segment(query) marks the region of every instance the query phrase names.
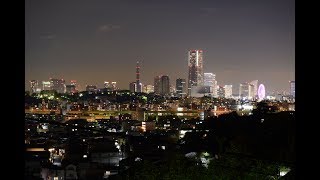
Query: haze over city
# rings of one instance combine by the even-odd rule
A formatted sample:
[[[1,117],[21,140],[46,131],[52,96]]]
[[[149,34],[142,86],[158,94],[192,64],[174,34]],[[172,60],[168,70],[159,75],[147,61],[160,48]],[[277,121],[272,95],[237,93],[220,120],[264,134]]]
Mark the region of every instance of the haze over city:
[[[30,80],[35,79],[41,81],[51,78],[63,78],[68,83],[75,78],[84,91],[86,84],[93,84],[103,88],[103,81],[116,81],[119,88],[128,90],[130,82],[135,81],[135,71],[136,61],[140,61],[141,83],[146,84],[153,84],[153,77],[164,74],[169,75],[171,84],[175,85],[175,79],[188,77],[187,50],[198,49],[203,50],[204,72],[211,72],[215,74],[219,85],[232,84],[236,89],[242,82],[249,82],[256,79],[265,85],[267,91],[289,91],[289,81],[295,79],[295,61],[294,52],[295,44],[294,1],[256,1],[252,0],[236,1],[227,0],[221,1],[216,0],[199,2],[193,1],[99,1],[62,1],[25,1],[25,79],[26,89],[28,89]]]

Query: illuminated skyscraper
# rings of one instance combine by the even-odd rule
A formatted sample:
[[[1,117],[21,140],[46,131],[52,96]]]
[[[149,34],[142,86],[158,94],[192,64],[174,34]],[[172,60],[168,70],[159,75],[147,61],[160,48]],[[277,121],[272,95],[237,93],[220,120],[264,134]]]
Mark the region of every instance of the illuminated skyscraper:
[[[104,81],[104,88],[108,89],[112,88],[110,86],[110,83],[107,81]]]
[[[203,51],[201,50],[191,50],[189,51],[188,52],[188,66],[189,70],[188,75],[188,91],[189,97],[191,94],[191,87],[194,86],[203,86],[204,77],[203,68]]]
[[[231,98],[232,96],[232,85],[226,85],[224,86],[225,94],[225,98]]]
[[[255,88],[253,84],[249,83],[248,84],[248,99],[254,99],[255,98],[255,94],[253,93],[255,93],[255,89],[253,88]]]
[[[180,79],[176,79],[176,94],[180,97],[184,97],[186,94],[186,88],[187,90],[186,85],[186,80],[184,79],[178,78]]]
[[[58,79],[50,78],[51,88],[53,90],[55,90],[59,93],[65,93],[65,88],[66,88],[65,84],[65,80],[63,79]]]
[[[140,82],[140,68],[139,61],[137,61],[136,70],[136,92],[142,92],[142,84]]]
[[[160,84],[160,94],[165,95],[171,94],[170,93],[170,85],[169,76],[165,75],[163,75],[162,77],[161,75]]]
[[[154,91],[154,86],[152,85],[144,85],[143,88],[143,92],[148,93],[153,93]]]
[[[113,91],[117,89],[117,84],[116,86],[117,82],[111,82],[111,90]]]
[[[130,92],[136,92],[136,82],[132,82],[129,84],[129,88]]]
[[[93,93],[97,91],[97,86],[95,85],[87,85],[86,87],[86,91],[90,92],[89,93],[89,94]]]
[[[105,87],[108,91],[109,90],[113,91],[117,89],[116,84],[118,82],[111,82],[111,83],[107,81],[105,81],[104,84],[104,89]]]
[[[225,96],[225,91],[224,87],[220,86],[217,86],[217,93],[218,97],[224,98]]]
[[[249,83],[245,82],[247,83],[241,83],[239,89],[239,98],[248,98],[249,96]]]
[[[38,88],[38,81],[36,80],[31,80],[30,83],[30,92],[32,93],[36,93]]]
[[[213,96],[217,96],[218,88],[216,79],[216,75],[212,73],[204,73],[204,85],[208,90],[209,91],[205,93],[209,93],[213,95]]]
[[[75,91],[78,91],[79,89],[79,85],[78,85],[76,80],[71,80],[71,85],[74,85],[75,87]]]
[[[253,85],[252,93],[251,91],[250,94],[251,95],[253,99],[257,99],[257,97],[258,93],[257,95],[258,87],[258,80],[254,80],[249,83],[252,85]]]
[[[66,93],[71,94],[71,93],[75,93],[76,91],[75,85],[66,85]]]
[[[295,81],[289,81],[290,85],[290,95],[294,97],[295,99]]]
[[[52,85],[50,81],[42,81],[42,90],[52,90],[52,87],[51,89]]]
[[[156,94],[160,94],[160,82],[161,76],[156,76],[154,79],[154,91]]]

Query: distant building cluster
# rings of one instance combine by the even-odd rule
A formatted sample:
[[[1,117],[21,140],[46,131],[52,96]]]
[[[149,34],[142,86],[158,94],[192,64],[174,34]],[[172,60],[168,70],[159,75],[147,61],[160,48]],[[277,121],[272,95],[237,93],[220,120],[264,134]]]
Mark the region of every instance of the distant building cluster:
[[[174,85],[170,83],[170,77],[167,75],[161,75],[154,77],[154,81],[153,85],[149,84],[143,84],[141,81],[141,69],[139,60],[136,63],[135,81],[129,82],[129,88],[130,92],[139,93],[153,93],[164,96],[189,97],[198,97],[209,96],[217,98],[231,98],[238,99],[261,100],[262,94],[264,94],[263,99],[267,98],[270,99],[289,99],[294,101],[295,95],[295,81],[289,81],[289,87],[290,91],[286,96],[286,93],[275,93],[267,95],[265,87],[260,93],[260,98],[258,90],[259,84],[257,79],[249,82],[240,83],[238,91],[233,90],[234,86],[230,84],[222,85],[218,83],[216,74],[212,72],[204,72],[204,65],[203,50],[189,50],[187,54],[188,76],[187,78],[177,78]],[[54,90],[59,93],[66,93],[70,94],[79,92],[79,86],[76,80],[73,80],[67,85],[64,79],[51,78],[47,81],[30,80],[30,93],[39,93],[44,90]],[[119,90],[116,81],[104,81],[102,90],[113,91]],[[94,93],[100,90],[97,85],[86,85],[85,90],[91,93]]]

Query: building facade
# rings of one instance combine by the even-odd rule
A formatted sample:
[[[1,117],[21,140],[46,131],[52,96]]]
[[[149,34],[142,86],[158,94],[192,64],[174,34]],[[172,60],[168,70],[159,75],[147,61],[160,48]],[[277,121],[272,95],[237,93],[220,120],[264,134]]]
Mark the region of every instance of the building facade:
[[[176,93],[178,97],[185,97],[186,95],[186,88],[187,90],[186,84],[186,80],[184,79],[179,78],[177,79],[176,80]]]
[[[203,68],[203,51],[201,50],[191,50],[189,51],[188,52],[188,94],[191,95],[191,87],[194,86],[203,86],[204,77]]]
[[[156,76],[154,79],[154,91],[156,94],[160,94],[160,82],[161,76]]]
[[[143,88],[143,92],[148,93],[153,93],[154,91],[154,86],[152,85],[144,85]]]
[[[232,89],[232,85],[226,85],[224,86],[225,94],[225,98],[232,98],[232,92],[233,94]]]
[[[129,84],[129,88],[130,92],[136,92],[136,82],[132,82]]]
[[[30,83],[30,92],[32,93],[36,93],[38,89],[38,85],[39,87],[38,82],[37,80],[31,80]]]
[[[136,91],[134,92],[142,92],[142,85],[140,81],[140,66],[139,61],[137,61],[136,68]]]
[[[51,86],[52,88],[52,86],[50,81],[42,81],[42,90],[52,90]]]
[[[241,83],[239,89],[239,98],[248,98],[249,96],[249,83]]]
[[[58,92],[59,93],[65,93],[66,88],[65,84],[65,80],[63,79],[59,79],[51,78],[50,80],[51,86],[51,90],[54,90]]]
[[[160,84],[160,94],[163,95],[169,95],[170,93],[170,83],[169,76],[165,75],[163,75],[162,77],[161,75]]]
[[[204,73],[204,85],[209,92],[205,92],[211,94],[215,97],[218,96],[218,88],[216,79],[216,75],[212,73]]]
[[[289,82],[290,84],[290,94],[294,99],[295,97],[295,81],[291,81]]]
[[[252,85],[253,85],[253,87],[252,91],[254,91],[250,94],[252,94],[252,98],[255,99],[257,99],[258,93],[257,94],[258,90],[258,80],[254,80],[249,83]]]

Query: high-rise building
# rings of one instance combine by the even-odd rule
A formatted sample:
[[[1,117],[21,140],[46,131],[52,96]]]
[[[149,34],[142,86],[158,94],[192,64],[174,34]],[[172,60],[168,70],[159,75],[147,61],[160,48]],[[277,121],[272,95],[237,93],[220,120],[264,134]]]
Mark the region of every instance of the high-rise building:
[[[90,93],[96,92],[97,90],[97,86],[95,85],[87,85],[86,87],[86,91],[88,91]]]
[[[225,97],[225,91],[224,87],[220,86],[216,86],[219,87],[217,89],[217,93],[218,97],[223,98]]]
[[[142,85],[140,81],[140,68],[139,61],[137,61],[136,70],[136,92],[142,92]]]
[[[186,85],[186,80],[184,79],[179,78],[177,79],[176,80],[176,93],[178,97],[184,97],[186,94],[186,88],[187,90]]]
[[[170,93],[170,85],[169,76],[165,75],[162,75],[160,81],[160,94],[165,95],[171,94]]]
[[[201,50],[191,50],[189,51],[188,52],[188,66],[189,70],[188,75],[188,91],[189,97],[191,94],[191,87],[194,86],[203,86],[204,77],[203,70],[203,51]]]
[[[144,85],[143,88],[143,92],[148,93],[153,93],[154,91],[154,86],[152,85]]]
[[[107,81],[104,81],[104,89],[105,87],[108,91],[109,90],[113,91],[117,89],[116,84],[118,83],[116,82],[111,82],[111,83]]]
[[[253,88],[255,88],[253,84],[249,83],[248,84],[248,99],[255,99],[255,95],[254,92],[255,94],[255,89]]]
[[[32,93],[36,93],[38,88],[38,81],[36,80],[31,80],[30,83],[30,92]]]
[[[251,94],[253,99],[257,99],[258,93],[257,94],[258,90],[258,80],[254,80],[249,83],[253,85],[253,89],[251,93],[249,94]]]
[[[74,85],[66,85],[66,93],[71,94],[71,93],[75,93],[76,91],[76,86]]]
[[[117,89],[117,84],[116,86],[117,82],[111,82],[111,90],[113,91]]]
[[[75,80],[71,80],[71,85],[75,85],[76,86],[77,85],[77,81]]]
[[[136,92],[136,82],[132,82],[129,84],[129,88],[130,92]]]
[[[42,81],[42,90],[52,90],[52,85],[50,81]]]
[[[51,88],[53,90],[57,91],[59,93],[65,93],[65,81],[64,79],[60,79],[50,78]]]
[[[295,97],[295,81],[289,81],[290,85],[290,94],[294,99]]]
[[[245,82],[247,83],[241,83],[239,89],[239,98],[248,98],[249,96],[249,83]]]
[[[160,94],[160,82],[161,76],[156,76],[154,79],[154,91],[156,94]]]
[[[109,82],[108,81],[104,81],[104,88],[109,89],[111,88],[111,86]]]
[[[213,95],[213,96],[217,96],[218,86],[217,87],[216,75],[212,73],[204,73],[204,85],[206,90],[207,90],[209,91],[205,93],[209,93]]]
[[[70,84],[75,86],[75,91],[78,91],[79,89],[79,85],[78,85],[76,80],[71,80],[71,83]]]
[[[226,85],[224,86],[225,94],[225,98],[232,98],[232,85]]]

